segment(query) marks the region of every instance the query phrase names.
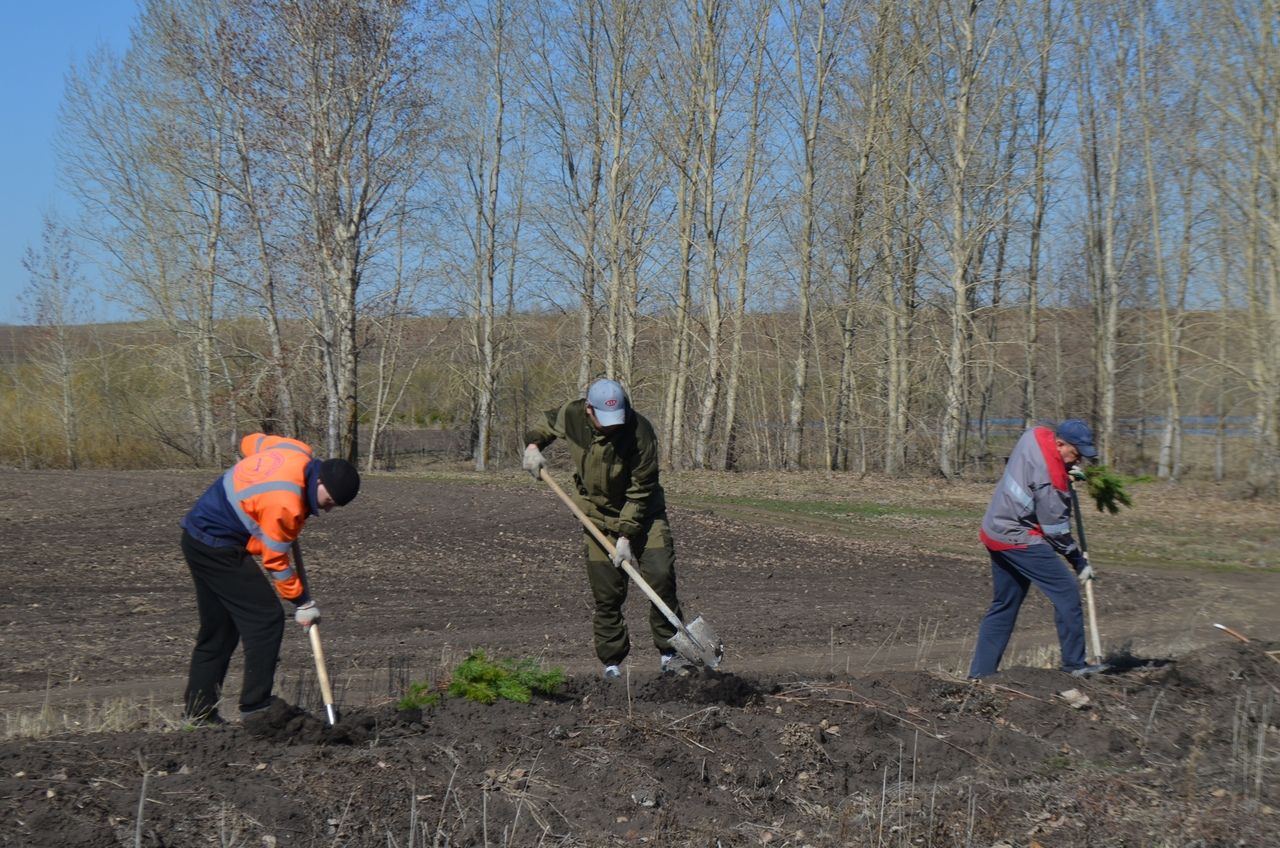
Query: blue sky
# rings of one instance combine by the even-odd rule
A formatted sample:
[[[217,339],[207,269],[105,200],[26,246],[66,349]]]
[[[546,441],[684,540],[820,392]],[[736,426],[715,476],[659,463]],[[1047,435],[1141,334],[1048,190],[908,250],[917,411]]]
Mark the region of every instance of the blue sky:
[[[68,211],[67,199],[57,189],[57,166],[52,147],[66,71],[102,43],[120,52],[127,47],[130,29],[137,16],[137,0],[8,0],[3,4],[4,44],[0,54],[0,100],[8,117],[4,131],[0,132],[0,162],[4,163],[3,189],[0,193],[0,323],[22,323],[22,312],[15,299],[28,282],[21,261],[27,247],[39,243],[42,220],[47,211]]]

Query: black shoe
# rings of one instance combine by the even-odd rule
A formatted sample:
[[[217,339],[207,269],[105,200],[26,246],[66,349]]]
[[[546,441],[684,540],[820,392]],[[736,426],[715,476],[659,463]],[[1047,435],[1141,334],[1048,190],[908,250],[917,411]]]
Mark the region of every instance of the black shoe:
[[[194,728],[227,726],[230,723],[225,719],[215,710],[199,716],[183,716],[182,720],[185,725]]]
[[[285,727],[291,719],[303,711],[277,697],[273,696],[265,702],[248,710],[241,709],[241,726],[255,735],[270,735]]]

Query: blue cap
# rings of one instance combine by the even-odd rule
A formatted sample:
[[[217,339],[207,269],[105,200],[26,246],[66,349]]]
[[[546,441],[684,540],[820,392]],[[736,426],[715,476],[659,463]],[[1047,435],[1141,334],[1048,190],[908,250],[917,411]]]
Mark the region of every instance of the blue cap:
[[[612,426],[624,423],[626,415],[627,404],[625,392],[620,384],[614,380],[602,379],[592,383],[588,390],[586,401],[593,410],[597,421],[603,426]]]
[[[1094,458],[1098,456],[1098,452],[1094,444],[1094,439],[1092,431],[1086,423],[1079,419],[1068,419],[1059,424],[1055,432],[1057,437],[1074,446],[1083,458]]]

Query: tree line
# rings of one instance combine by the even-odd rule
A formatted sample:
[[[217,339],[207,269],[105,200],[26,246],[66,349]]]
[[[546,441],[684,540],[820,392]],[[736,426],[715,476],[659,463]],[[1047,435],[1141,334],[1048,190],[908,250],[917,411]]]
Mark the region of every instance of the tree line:
[[[375,466],[388,433],[428,424],[461,432],[474,466],[483,470],[510,452],[528,415],[581,392],[594,376],[619,378],[659,429],[667,468],[810,468],[956,476],[988,468],[1021,427],[1074,415],[1094,424],[1106,464],[1175,480],[1188,474],[1237,478],[1274,495],[1280,479],[1280,144],[1274,91],[1280,90],[1280,4],[1138,0],[557,0],[527,5],[495,0],[442,4],[404,0],[145,0],[125,53],[101,52],[69,71],[57,147],[79,215],[50,222],[26,257],[28,322],[19,351],[6,360],[4,454],[11,461],[74,465],[113,442],[83,430],[109,416],[117,441],[147,440],[202,466],[224,462],[239,430],[258,426],[311,437],[327,452]],[[86,279],[99,279],[136,322],[84,327]]]

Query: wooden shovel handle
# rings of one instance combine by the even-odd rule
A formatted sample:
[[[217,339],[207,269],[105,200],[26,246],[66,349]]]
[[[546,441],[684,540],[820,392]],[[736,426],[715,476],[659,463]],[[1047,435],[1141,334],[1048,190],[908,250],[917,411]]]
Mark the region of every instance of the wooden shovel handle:
[[[1090,638],[1090,645],[1094,663],[1102,663],[1101,643],[1097,620],[1093,588],[1093,579],[1085,580],[1085,596]],[[1079,547],[1086,565],[1090,565],[1082,515],[1078,496],[1073,485],[1068,483],[1074,516],[1076,523]]]
[[[1216,622],[1213,626],[1214,627],[1221,630],[1238,641],[1243,643],[1247,643],[1251,640],[1247,636],[1225,625]]]
[[[569,508],[587,530],[612,559],[615,552],[615,546],[551,477],[544,468],[539,468],[539,477],[549,485],[556,494]],[[628,575],[642,590],[650,600],[663,614],[670,624],[696,644],[697,642],[658,594],[654,591],[629,562],[624,561],[621,566]]]
[[[332,707],[334,702],[324,654],[321,642],[318,623],[313,623],[308,628],[310,641],[314,656],[317,675],[323,699],[327,709]]]
[[[307,628],[315,662],[317,675],[326,709],[326,713],[331,724],[335,723],[334,702],[324,654],[320,639],[318,622],[312,624]],[[309,584],[307,580],[300,543],[295,539],[291,545],[295,570],[303,584],[305,591],[309,591]]]

